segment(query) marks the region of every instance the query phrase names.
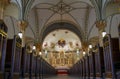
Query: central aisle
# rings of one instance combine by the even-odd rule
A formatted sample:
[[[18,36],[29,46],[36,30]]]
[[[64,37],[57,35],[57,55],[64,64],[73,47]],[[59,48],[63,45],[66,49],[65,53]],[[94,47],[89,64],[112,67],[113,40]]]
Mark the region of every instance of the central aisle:
[[[81,78],[75,77],[64,75],[59,75],[57,76],[46,78],[43,79],[79,79]]]

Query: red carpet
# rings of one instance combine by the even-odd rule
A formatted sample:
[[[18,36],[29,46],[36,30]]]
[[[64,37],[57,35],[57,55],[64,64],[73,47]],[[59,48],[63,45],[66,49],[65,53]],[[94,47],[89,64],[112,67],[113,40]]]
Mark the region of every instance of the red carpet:
[[[67,70],[58,70],[57,73],[59,75],[67,75],[68,74]]]

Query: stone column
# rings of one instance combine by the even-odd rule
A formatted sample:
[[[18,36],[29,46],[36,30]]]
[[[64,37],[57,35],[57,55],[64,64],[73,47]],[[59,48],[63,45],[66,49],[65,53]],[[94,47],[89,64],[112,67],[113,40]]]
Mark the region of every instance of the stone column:
[[[105,31],[106,24],[107,25],[105,20],[99,20],[101,21],[96,21],[96,26],[98,29],[99,41],[100,46],[103,46],[103,42],[102,39],[103,41],[102,33],[104,31]]]
[[[41,51],[41,45],[38,41],[35,45],[36,47],[36,55],[39,55],[39,52],[43,53]]]
[[[27,27],[28,23],[27,21],[21,20],[23,21],[18,21],[18,25],[20,29],[20,32],[22,32],[22,47],[26,46],[25,45],[25,31]]]
[[[88,42],[87,41],[83,41],[82,44],[82,52],[88,53],[87,52],[88,50]],[[85,55],[82,53],[83,57]]]

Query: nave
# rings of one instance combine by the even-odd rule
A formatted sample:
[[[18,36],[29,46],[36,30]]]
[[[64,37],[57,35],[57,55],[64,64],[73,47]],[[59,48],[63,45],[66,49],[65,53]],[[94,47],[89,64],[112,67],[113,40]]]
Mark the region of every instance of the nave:
[[[110,34],[106,34],[103,38],[103,47],[102,47],[98,44],[93,47],[90,47],[88,53],[86,54],[84,53],[82,58],[77,61],[70,69],[60,69],[64,72],[58,72],[58,70],[56,69],[44,59],[41,57],[41,53],[40,55],[36,55],[35,53],[35,49],[33,48],[31,53],[31,51],[30,46],[28,46],[22,47],[22,43],[21,39],[19,35],[15,35],[13,39],[6,39],[7,32],[7,28],[4,23],[2,20],[2,24],[0,27],[1,31],[0,32],[1,38],[0,36],[1,45],[1,49],[0,72],[0,79],[27,79],[25,78],[33,79],[34,76],[35,78],[36,79],[43,79],[45,78],[41,76],[49,77],[46,79],[51,79],[55,78],[55,79],[59,78],[66,79],[73,79],[74,77],[65,76],[61,76],[51,77],[60,73],[66,73],[73,76],[79,76],[79,78],[90,79],[120,79],[120,60],[119,45],[120,35],[119,38],[112,38]],[[120,25],[118,28],[120,34]]]
[[[120,79],[120,0],[0,0],[0,79]],[[61,75],[66,74],[68,75]]]
[[[80,77],[70,76],[66,76],[68,75],[64,76],[66,75],[57,75],[59,76],[55,76],[48,78],[42,78],[45,79],[82,79]]]
[[[88,79],[120,79],[120,55],[119,51],[120,35],[119,38],[112,38],[110,34],[106,34],[103,38],[103,47],[102,47],[98,44],[93,47],[90,47],[88,53],[83,53],[83,57],[76,62],[70,69],[63,69],[59,70],[62,71],[58,73],[59,69],[56,69],[44,59],[41,55],[42,54],[36,55],[36,53],[34,45],[31,53],[31,49],[29,45],[24,47],[22,47],[22,40],[19,35],[15,35],[13,39],[8,39],[6,38],[7,32],[7,28],[2,20],[1,24],[0,29],[1,48],[0,71],[0,79],[27,79],[25,78],[33,79],[34,76],[35,78],[36,79],[44,79],[44,76],[49,78],[46,79],[55,79],[59,78],[66,79],[72,79],[75,77],[64,76],[62,76],[50,77],[61,73],[59,74],[65,73],[72,76],[79,76],[78,78]],[[118,26],[119,34],[120,32],[120,26]],[[36,46],[37,48],[37,45]]]

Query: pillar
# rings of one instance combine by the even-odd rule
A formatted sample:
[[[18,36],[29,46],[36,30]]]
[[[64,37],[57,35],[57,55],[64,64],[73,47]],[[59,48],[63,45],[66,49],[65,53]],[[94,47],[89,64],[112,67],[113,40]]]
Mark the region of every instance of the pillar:
[[[105,31],[106,24],[107,25],[105,20],[99,20],[101,21],[96,21],[96,26],[98,29],[99,42],[100,46],[103,46],[103,42],[102,39],[103,41],[102,33],[104,31]]]
[[[22,47],[26,46],[25,45],[25,31],[27,27],[28,23],[27,21],[21,20],[23,21],[18,21],[18,25],[20,29],[20,32],[22,32]]]
[[[87,41],[83,41],[82,44],[82,51],[86,53],[88,52],[88,42]],[[83,53],[82,55],[84,56]]]

